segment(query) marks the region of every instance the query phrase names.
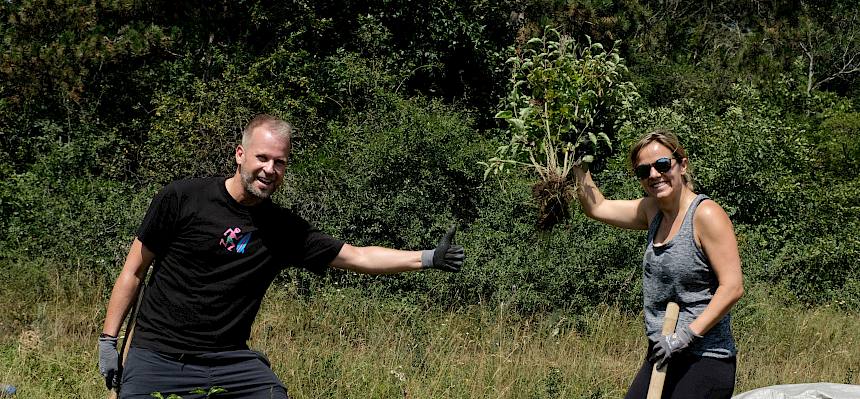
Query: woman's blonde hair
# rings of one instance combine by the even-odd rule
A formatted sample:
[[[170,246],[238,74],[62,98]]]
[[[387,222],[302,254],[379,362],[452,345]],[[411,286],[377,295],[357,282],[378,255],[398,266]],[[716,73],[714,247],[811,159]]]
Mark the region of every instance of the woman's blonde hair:
[[[679,162],[687,157],[686,151],[675,134],[668,129],[664,128],[655,128],[642,136],[630,150],[629,159],[631,172],[637,166],[638,156],[639,152],[650,143],[657,142],[671,150],[675,159]],[[694,190],[694,183],[691,164],[688,159],[687,170],[682,176],[684,182],[688,189]]]

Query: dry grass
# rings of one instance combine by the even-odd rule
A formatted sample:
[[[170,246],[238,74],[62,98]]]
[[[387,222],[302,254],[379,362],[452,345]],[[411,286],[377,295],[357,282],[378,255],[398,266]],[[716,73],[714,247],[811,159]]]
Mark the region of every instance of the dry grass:
[[[734,327],[739,346],[738,392],[764,386],[821,381],[850,384],[860,384],[860,315],[827,307],[811,309],[781,305],[769,299],[760,291],[745,299],[745,303],[736,314]]]
[[[427,311],[411,305],[381,302],[348,294],[329,294],[302,304],[282,292],[272,294],[256,325],[253,345],[269,353],[278,371],[296,397],[403,397],[426,398],[446,397],[473,398],[569,397],[574,396],[615,397],[623,395],[623,386],[639,364],[643,344],[638,337],[639,323],[629,323],[619,312],[605,307],[577,320],[555,314],[527,317],[515,316],[504,311],[504,307],[473,306],[458,312]]]
[[[523,316],[506,311],[504,304],[470,306],[455,312],[393,300],[376,299],[351,290],[331,290],[308,299],[280,286],[271,290],[254,327],[252,347],[264,350],[295,398],[570,398],[621,398],[641,361],[644,347],[640,316],[625,314],[605,305],[584,316],[559,312]],[[4,319],[5,331],[0,338],[0,383],[15,384],[19,390],[18,398],[103,398],[105,393],[97,368],[95,337],[102,323],[105,287],[80,274],[62,280],[55,276],[50,289],[34,303],[9,305],[35,312],[29,324],[8,328],[12,322]],[[740,349],[737,393],[767,385],[821,381],[860,384],[860,317],[828,308],[808,309],[780,306],[761,291],[752,290],[735,313],[735,329]],[[15,295],[2,294],[0,301],[14,301]]]

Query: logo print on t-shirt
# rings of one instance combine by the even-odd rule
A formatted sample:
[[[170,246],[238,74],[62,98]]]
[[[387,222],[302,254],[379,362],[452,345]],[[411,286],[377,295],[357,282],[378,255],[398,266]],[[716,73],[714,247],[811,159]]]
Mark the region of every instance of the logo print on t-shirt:
[[[225,237],[220,240],[220,244],[229,251],[234,251],[238,253],[244,253],[246,247],[251,237],[251,233],[241,234],[241,229],[237,227],[233,228],[228,228],[223,235]]]

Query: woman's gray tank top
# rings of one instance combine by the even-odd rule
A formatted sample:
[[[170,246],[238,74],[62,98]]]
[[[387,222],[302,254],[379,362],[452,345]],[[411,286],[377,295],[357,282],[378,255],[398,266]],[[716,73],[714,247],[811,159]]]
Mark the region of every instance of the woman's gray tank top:
[[[658,212],[651,222],[648,231],[648,243],[643,261],[643,291],[646,334],[651,341],[657,341],[661,335],[663,318],[668,302],[675,302],[681,307],[676,331],[688,325],[699,316],[711,300],[719,284],[707,257],[695,242],[693,226],[693,216],[699,204],[709,197],[699,194],[689,206],[680,229],[672,239],[659,246],[654,245],[654,237],[663,218],[662,212]],[[728,358],[736,355],[736,349],[731,330],[730,314],[726,314],[718,323],[690,348],[691,352],[697,355],[715,358]]]

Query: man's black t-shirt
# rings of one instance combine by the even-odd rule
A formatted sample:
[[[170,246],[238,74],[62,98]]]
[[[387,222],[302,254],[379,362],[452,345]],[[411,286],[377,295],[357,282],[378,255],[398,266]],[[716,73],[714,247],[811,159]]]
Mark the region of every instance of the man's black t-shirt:
[[[225,187],[225,177],[175,181],[163,188],[153,200],[137,234],[139,240],[155,254],[155,269],[141,304],[133,345],[166,353],[189,354],[245,349],[252,325],[266,290],[283,267],[300,265],[316,272],[322,271],[339,253],[343,242],[321,233],[300,217],[268,200],[251,207],[241,205],[230,196]]]

